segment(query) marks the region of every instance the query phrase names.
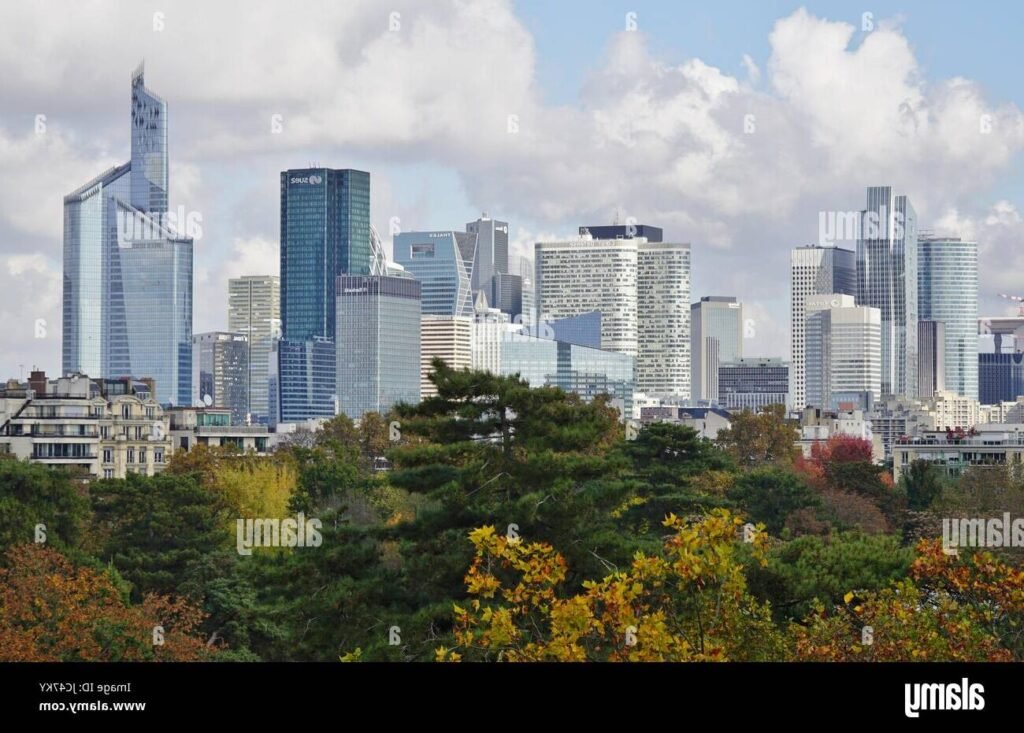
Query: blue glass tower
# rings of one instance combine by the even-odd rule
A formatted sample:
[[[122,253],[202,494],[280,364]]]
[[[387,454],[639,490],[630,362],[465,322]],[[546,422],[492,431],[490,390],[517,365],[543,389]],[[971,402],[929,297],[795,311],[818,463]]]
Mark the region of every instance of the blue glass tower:
[[[291,422],[333,415],[337,393],[335,388],[336,292],[337,278],[342,275],[369,275],[371,270],[370,173],[348,169],[307,168],[287,170],[280,174],[280,273],[282,340],[277,349],[276,382],[273,386],[278,403],[274,412],[279,421]]]
[[[146,88],[142,65],[132,74],[131,135],[131,161],[102,173],[64,198],[64,240],[62,369],[64,373],[81,372],[97,378],[146,377],[155,379],[158,400],[164,404],[188,405],[190,401],[193,276],[193,243],[168,221],[167,105]]]
[[[458,316],[473,316],[472,277],[477,236],[475,232],[446,231],[404,232],[394,236],[394,260],[422,284],[422,314]]]

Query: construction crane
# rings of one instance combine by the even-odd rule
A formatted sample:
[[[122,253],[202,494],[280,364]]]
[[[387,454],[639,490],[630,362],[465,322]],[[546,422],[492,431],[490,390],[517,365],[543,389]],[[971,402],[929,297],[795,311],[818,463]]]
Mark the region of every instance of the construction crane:
[[[1019,304],[1018,317],[1024,317],[1024,296],[1019,296],[1000,293],[999,296],[1005,299]]]

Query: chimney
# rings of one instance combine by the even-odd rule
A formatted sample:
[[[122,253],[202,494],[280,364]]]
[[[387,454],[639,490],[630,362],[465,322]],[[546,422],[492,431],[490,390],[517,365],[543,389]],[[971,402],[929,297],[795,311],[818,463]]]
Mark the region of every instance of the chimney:
[[[35,369],[30,372],[29,385],[36,395],[46,395],[47,380],[45,371]]]

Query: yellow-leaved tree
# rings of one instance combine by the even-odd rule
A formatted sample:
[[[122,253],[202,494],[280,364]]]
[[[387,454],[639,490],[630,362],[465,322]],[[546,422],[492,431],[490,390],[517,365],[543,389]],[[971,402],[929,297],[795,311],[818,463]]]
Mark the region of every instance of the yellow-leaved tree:
[[[465,578],[471,598],[466,609],[455,605],[455,647],[437,649],[438,661],[481,660],[532,661],[743,661],[782,659],[787,654],[784,638],[771,621],[769,608],[748,593],[742,562],[747,553],[763,563],[767,536],[762,527],[742,527],[742,520],[723,509],[692,522],[670,515],[663,523],[670,531],[659,555],[636,554],[629,569],[614,573],[599,581],[586,581],[578,594],[562,592],[568,571],[564,558],[548,544],[507,537],[488,525],[469,534],[477,554]]]

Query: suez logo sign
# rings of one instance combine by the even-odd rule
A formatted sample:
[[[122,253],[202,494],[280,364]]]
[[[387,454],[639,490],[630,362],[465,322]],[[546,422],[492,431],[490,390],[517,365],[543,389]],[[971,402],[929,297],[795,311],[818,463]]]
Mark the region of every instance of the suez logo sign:
[[[905,683],[905,715],[909,718],[918,718],[922,711],[960,711],[983,710],[985,705],[983,684],[971,682],[965,677],[958,683]]]
[[[309,175],[311,176],[297,177],[292,177],[288,180],[290,184],[302,184],[317,185],[322,183],[322,177],[318,175]]]

